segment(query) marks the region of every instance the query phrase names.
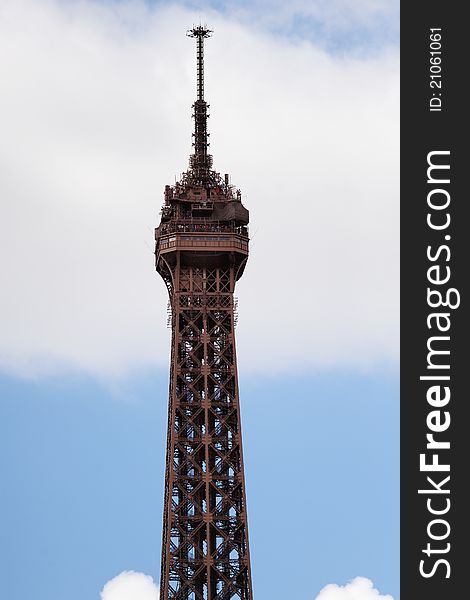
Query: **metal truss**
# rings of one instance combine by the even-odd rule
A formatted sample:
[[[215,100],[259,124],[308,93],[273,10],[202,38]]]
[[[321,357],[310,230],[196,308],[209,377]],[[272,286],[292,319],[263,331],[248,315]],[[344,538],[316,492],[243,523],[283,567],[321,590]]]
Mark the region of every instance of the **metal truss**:
[[[248,600],[252,599],[245,498],[245,493],[235,351],[233,306],[234,269],[210,269],[189,267],[174,273],[179,285],[172,295],[173,324],[169,419],[165,496],[165,510],[162,561],[162,594],[164,599],[225,600],[233,599]]]

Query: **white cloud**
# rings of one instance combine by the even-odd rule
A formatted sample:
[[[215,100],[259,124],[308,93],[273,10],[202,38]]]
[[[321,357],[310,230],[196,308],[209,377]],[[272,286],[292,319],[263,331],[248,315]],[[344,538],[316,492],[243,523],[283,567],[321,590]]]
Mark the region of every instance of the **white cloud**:
[[[159,592],[158,588],[151,577],[139,572],[129,571],[124,571],[106,583],[103,588],[100,594],[101,600],[159,600]]]
[[[316,598],[316,600],[393,600],[392,596],[388,595],[382,595],[374,586],[370,579],[363,577],[357,577],[343,587],[335,584],[330,584],[322,589]]]
[[[143,573],[132,571],[124,571],[105,584],[100,594],[101,600],[159,600],[159,590],[151,577]],[[342,586],[335,584],[330,584],[324,587],[317,596],[315,600],[393,600],[392,595],[382,595],[374,586],[372,581],[364,577],[356,577],[346,585]]]
[[[169,336],[165,324],[166,291],[153,268],[153,228],[157,223],[164,185],[186,168],[191,132],[190,106],[194,95],[194,48],[183,32],[198,16],[185,9],[174,7],[147,8],[143,2],[127,0],[111,6],[87,1],[66,3],[50,0],[5,0],[0,9],[0,75],[3,83],[0,98],[0,232],[3,250],[0,256],[1,298],[0,369],[27,376],[77,369],[99,376],[114,377],[156,364],[168,366]],[[389,50],[367,59],[334,57],[308,42],[298,43],[257,31],[214,13],[206,15],[216,34],[207,44],[206,93],[213,109],[210,123],[215,169],[230,173],[251,212],[251,258],[237,293],[240,299],[239,356],[243,372],[339,367],[369,369],[398,360],[398,54]]]

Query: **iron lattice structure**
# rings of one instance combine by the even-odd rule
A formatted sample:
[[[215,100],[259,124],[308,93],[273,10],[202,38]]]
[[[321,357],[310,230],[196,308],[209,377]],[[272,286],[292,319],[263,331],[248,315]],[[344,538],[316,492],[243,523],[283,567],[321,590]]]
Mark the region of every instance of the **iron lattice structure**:
[[[204,41],[212,32],[202,25],[189,30],[188,35],[196,39],[197,59],[197,98],[193,106],[194,127],[193,149],[188,169],[174,186],[166,186],[160,224],[155,231],[156,247],[156,268],[167,286],[170,300],[172,333],[166,468],[160,593],[162,600],[252,600],[252,593],[234,328],[236,315],[234,292],[236,282],[242,275],[248,256],[248,212],[242,204],[240,191],[230,185],[228,174],[223,178],[212,169],[207,130],[208,106],[204,99]]]

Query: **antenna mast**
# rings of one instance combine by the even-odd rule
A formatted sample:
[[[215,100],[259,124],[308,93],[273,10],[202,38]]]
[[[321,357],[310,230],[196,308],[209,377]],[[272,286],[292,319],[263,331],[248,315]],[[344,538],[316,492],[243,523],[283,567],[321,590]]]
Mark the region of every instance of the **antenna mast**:
[[[204,39],[211,36],[212,31],[204,26],[200,25],[188,31],[187,35],[196,39],[197,81],[197,98],[192,107],[195,126],[193,137],[193,142],[194,152],[190,158],[190,166],[194,180],[203,184],[210,181],[210,173],[212,165],[212,156],[208,154],[208,147],[209,147],[207,127],[208,110],[209,106],[204,99]]]

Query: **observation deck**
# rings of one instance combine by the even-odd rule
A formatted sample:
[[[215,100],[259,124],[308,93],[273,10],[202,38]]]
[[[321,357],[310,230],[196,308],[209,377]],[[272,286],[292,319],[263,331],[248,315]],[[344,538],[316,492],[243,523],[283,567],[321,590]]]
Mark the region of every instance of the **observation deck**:
[[[179,257],[180,262],[189,266],[199,266],[203,263],[212,267],[218,266],[222,267],[235,266],[237,273],[237,280],[241,276],[249,251],[248,223],[249,219],[249,211],[242,205],[240,191],[235,189],[229,183],[227,174],[224,181],[217,172],[211,171],[209,179],[201,185],[194,181],[194,176],[191,172],[183,174],[182,180],[173,186],[165,186],[165,202],[161,212],[161,221],[155,232],[157,270],[167,270],[175,265]]]

